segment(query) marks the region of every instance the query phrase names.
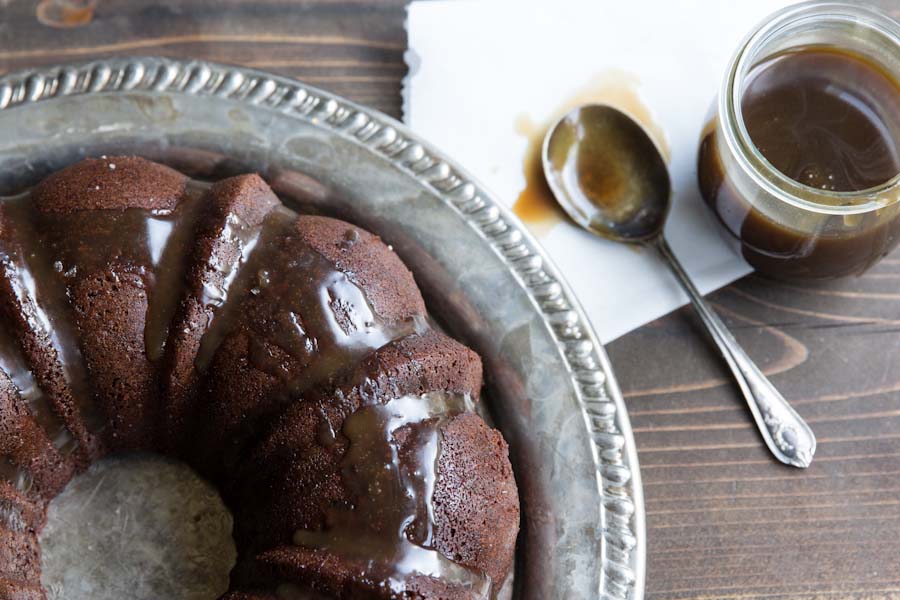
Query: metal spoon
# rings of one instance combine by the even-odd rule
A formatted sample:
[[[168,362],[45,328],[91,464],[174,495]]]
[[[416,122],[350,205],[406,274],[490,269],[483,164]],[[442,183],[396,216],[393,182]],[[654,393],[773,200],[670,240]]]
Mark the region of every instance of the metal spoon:
[[[611,240],[653,247],[658,251],[684,288],[732,372],[766,443],[774,455],[783,463],[804,468],[811,463],[816,447],[815,437],[810,428],[787,402],[744,351],[695,287],[664,239],[663,230],[670,203],[671,186],[667,167],[657,147],[642,127],[625,113],[606,105],[585,105],[570,111],[549,130],[543,141],[542,155],[543,167],[549,186],[558,203],[577,224],[595,234]]]

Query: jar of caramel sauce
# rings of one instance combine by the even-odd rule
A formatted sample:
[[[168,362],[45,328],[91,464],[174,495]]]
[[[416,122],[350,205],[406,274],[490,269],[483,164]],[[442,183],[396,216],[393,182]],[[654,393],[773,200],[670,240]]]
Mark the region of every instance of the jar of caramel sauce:
[[[729,66],[712,118],[703,133],[698,157],[698,176],[702,196],[750,265],[760,273],[780,279],[824,279],[862,273],[895,248],[900,240],[900,24],[885,15],[862,6],[813,1],[786,9],[765,20],[742,44]]]

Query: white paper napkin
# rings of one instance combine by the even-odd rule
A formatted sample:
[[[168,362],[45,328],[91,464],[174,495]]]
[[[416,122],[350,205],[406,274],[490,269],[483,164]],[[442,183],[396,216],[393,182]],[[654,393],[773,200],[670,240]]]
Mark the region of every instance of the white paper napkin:
[[[623,107],[655,125],[658,140],[668,148],[673,190],[673,207],[666,233],[671,245],[703,293],[712,291],[748,273],[751,268],[724,243],[714,218],[702,204],[696,182],[696,156],[699,139],[728,62],[744,36],[768,14],[788,4],[786,0],[754,0],[750,2],[724,2],[720,0],[553,0],[431,0],[413,2],[408,9],[409,50],[406,56],[410,71],[404,90],[404,119],[413,129],[460,162],[508,206],[513,206],[524,186],[523,163],[529,141],[521,132],[524,124],[533,130],[575,99],[603,100]],[[598,239],[559,219],[532,228],[575,291],[603,342],[608,342],[684,304],[688,300],[655,254]]]

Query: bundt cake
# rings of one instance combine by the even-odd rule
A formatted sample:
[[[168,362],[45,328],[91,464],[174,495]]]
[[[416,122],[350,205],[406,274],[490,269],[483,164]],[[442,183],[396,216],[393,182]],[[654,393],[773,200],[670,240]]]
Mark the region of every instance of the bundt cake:
[[[409,270],[381,239],[342,220],[299,215],[284,207],[260,177],[246,174],[205,186],[163,165],[132,156],[87,159],[50,176],[27,193],[0,201],[0,600],[43,598],[39,538],[49,501],[91,463],[113,452],[151,451],[178,457],[217,485],[234,516],[238,556],[228,600],[276,598],[487,598],[500,589],[511,568],[519,521],[518,495],[503,438],[472,411],[483,382],[478,355],[430,326],[424,302]]]

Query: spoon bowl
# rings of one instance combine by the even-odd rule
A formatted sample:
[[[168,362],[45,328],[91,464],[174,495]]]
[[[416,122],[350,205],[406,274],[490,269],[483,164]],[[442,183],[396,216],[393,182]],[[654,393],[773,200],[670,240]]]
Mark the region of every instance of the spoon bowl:
[[[671,185],[667,166],[657,145],[640,125],[625,113],[608,105],[592,104],[574,108],[553,125],[544,139],[542,150],[542,164],[548,184],[561,207],[579,225],[603,237],[622,242],[639,243],[653,239],[661,233],[670,207]]]

